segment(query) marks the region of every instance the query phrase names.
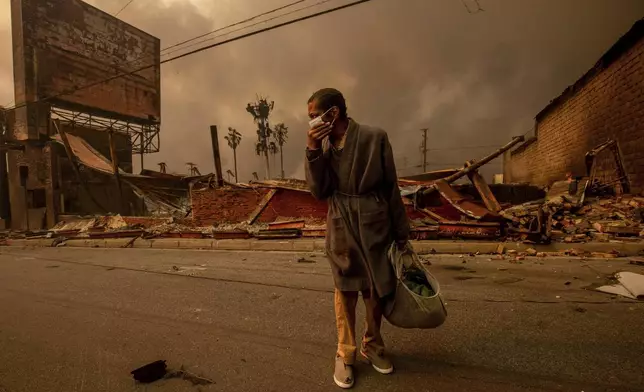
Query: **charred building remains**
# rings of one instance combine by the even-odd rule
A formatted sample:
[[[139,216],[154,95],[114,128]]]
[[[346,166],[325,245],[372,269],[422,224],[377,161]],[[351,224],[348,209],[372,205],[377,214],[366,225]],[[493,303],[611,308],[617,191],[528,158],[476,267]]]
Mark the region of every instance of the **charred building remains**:
[[[160,101],[160,43],[158,39],[127,24],[102,11],[79,0],[11,0],[14,65],[15,107],[4,110],[1,118],[3,131],[1,152],[6,158],[0,157],[1,214],[5,222],[10,221],[13,229],[38,229],[54,226],[61,215],[106,213],[141,214],[146,209],[135,186],[120,177],[132,175],[132,154],[138,154],[143,164],[143,154],[157,152],[159,148]]]

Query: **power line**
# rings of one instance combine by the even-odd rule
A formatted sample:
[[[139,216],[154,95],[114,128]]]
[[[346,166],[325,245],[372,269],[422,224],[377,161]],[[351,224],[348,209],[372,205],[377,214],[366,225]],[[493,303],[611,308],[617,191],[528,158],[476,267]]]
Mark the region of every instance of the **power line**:
[[[172,45],[161,49],[161,52],[164,52],[168,50],[185,44],[207,36],[224,30],[242,24],[252,21],[260,17],[268,15],[282,10],[307,1],[308,0],[298,0],[263,13],[261,13],[251,17],[234,23],[211,31],[200,35]]]
[[[192,47],[197,46],[203,43],[214,40],[221,37],[256,26],[260,24],[266,23],[292,14],[330,2],[332,0],[322,0],[318,2],[304,7],[302,7],[297,9],[293,11],[286,13],[267,19],[257,22],[253,24],[236,29],[228,32],[211,37],[169,52],[162,54],[165,56]],[[219,30],[227,29],[229,27],[225,27]]]
[[[225,26],[183,41],[161,49],[160,52],[160,56],[167,56],[171,54],[200,44],[206,42],[243,30],[295,13],[327,3],[332,0],[323,0],[311,5],[299,8],[297,10],[282,14],[272,18],[260,21],[256,23],[209,38],[184,47],[185,44],[218,32],[223,31],[242,24],[247,23],[256,19],[285,9],[309,0],[298,0],[293,2],[254,16]],[[147,56],[143,55],[132,60],[126,62],[122,65],[126,66],[130,64],[135,63]],[[184,46],[175,50],[167,51],[181,46]]]
[[[130,0],[117,12],[116,12],[114,16],[117,16],[127,8],[134,0]]]
[[[211,44],[165,60],[159,61],[159,65],[167,63],[205,51],[210,49],[263,33],[321,16],[369,2],[374,0],[357,0],[346,4],[331,8],[290,20],[271,26],[234,37],[226,40]],[[68,95],[81,90],[89,88],[118,79],[152,68],[157,65],[156,63],[144,66],[129,72],[123,73],[61,93],[30,102],[28,103],[36,103]],[[9,109],[15,109],[24,107],[28,104],[26,102]]]

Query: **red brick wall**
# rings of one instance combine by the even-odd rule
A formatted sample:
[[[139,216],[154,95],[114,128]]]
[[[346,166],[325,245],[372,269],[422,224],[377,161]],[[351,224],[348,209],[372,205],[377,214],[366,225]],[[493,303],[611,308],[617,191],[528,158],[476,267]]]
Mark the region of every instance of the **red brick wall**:
[[[576,175],[585,175],[584,156],[586,152],[610,138],[617,140],[621,149],[624,165],[631,181],[634,192],[641,192],[644,188],[644,39],[640,39],[632,48],[623,54],[605,69],[595,75],[569,98],[563,100],[541,118],[538,118],[536,126],[536,140],[526,147],[505,156],[505,174],[507,182],[529,182],[540,185],[547,185],[555,181],[565,179],[566,172],[571,172]],[[608,175],[614,167],[610,155],[606,150],[598,159],[600,175]]]
[[[283,218],[298,218],[313,221],[324,222],[327,216],[328,206],[326,201],[320,201],[316,199],[308,192],[304,192],[286,189],[279,189],[273,197],[259,217],[257,222],[266,223],[270,223],[275,221],[278,217]]]
[[[238,189],[225,188],[221,189],[215,189],[193,190],[191,193],[192,212],[195,223],[200,226],[205,226],[223,223],[238,223],[247,220],[252,213],[257,207],[268,191],[267,189]]]
[[[195,225],[204,226],[222,223],[236,223],[246,221],[255,210],[269,189],[232,189],[209,189],[192,191],[192,212]],[[326,201],[320,201],[314,198],[309,192],[305,192],[286,189],[279,189],[256,220],[260,223],[271,223],[284,218],[304,219],[310,224],[320,224],[326,221],[328,206]],[[414,210],[412,206],[407,206],[407,212],[411,220],[425,218],[423,214]]]
[[[278,218],[295,218],[304,219],[309,223],[325,223],[328,210],[328,205],[326,201],[320,201],[316,199],[308,192],[301,192],[284,189],[280,189],[269,203],[258,219],[259,222],[266,223],[274,222]],[[410,220],[422,219],[426,218],[424,214],[414,209],[412,204],[405,207]]]

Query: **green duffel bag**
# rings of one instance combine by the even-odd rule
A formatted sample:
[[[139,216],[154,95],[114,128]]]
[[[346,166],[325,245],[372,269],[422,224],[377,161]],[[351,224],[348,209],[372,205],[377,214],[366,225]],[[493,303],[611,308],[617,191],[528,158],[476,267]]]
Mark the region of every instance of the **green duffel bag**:
[[[384,315],[388,322],[397,327],[409,329],[429,329],[436,328],[443,324],[448,314],[440,294],[440,288],[438,280],[425,268],[409,243],[404,250],[399,250],[395,243],[389,249],[388,256],[396,275],[397,283],[395,294],[386,299],[384,306]],[[419,283],[418,279],[419,275],[425,278],[423,283]]]

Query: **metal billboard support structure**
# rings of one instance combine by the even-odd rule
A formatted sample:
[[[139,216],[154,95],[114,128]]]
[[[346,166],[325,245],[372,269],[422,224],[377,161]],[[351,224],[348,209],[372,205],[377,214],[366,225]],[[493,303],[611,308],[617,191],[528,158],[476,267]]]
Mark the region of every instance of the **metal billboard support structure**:
[[[96,116],[90,113],[74,111],[51,106],[51,120],[56,119],[67,124],[91,128],[108,132],[120,133],[129,136],[132,144],[132,154],[140,154],[143,161],[143,154],[147,154],[159,152],[160,148],[160,124],[152,122],[146,124],[142,124]]]

